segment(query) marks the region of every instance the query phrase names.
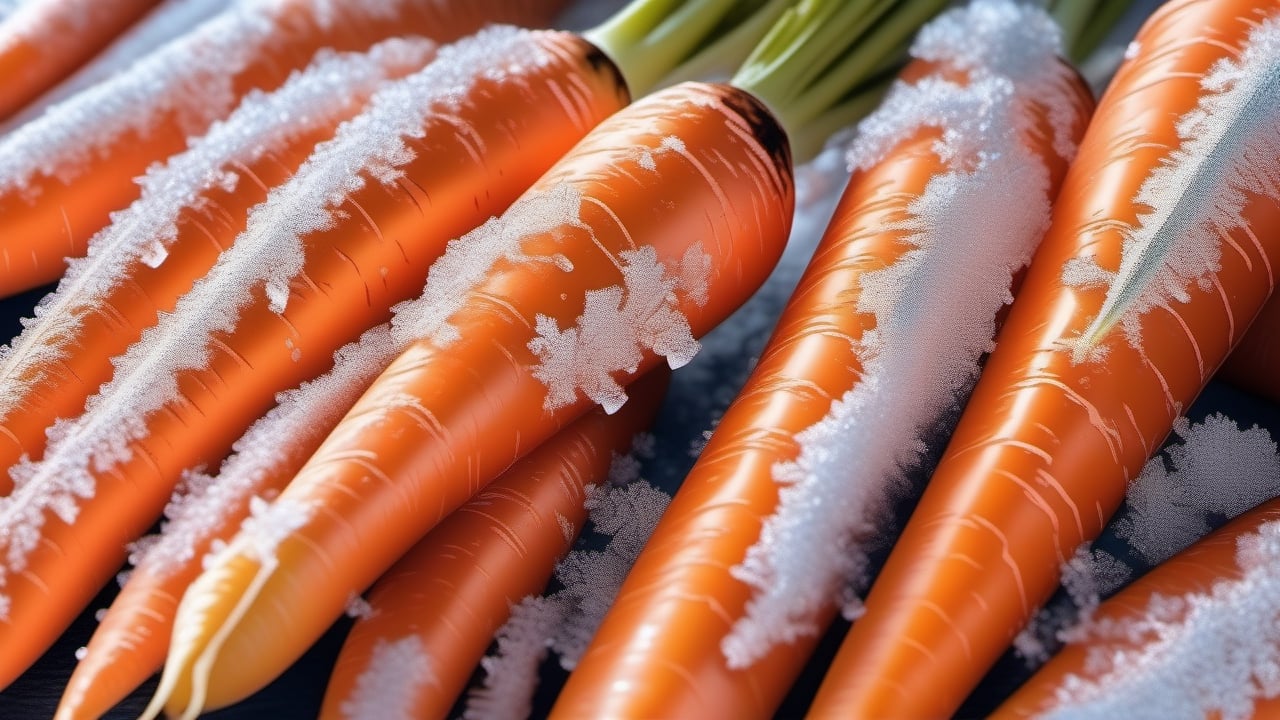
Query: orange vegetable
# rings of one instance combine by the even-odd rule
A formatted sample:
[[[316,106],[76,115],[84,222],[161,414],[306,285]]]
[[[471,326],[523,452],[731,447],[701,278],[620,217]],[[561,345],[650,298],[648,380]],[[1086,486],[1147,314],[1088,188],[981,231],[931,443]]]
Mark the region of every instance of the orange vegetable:
[[[697,337],[719,322],[763,281],[782,249],[793,209],[793,189],[786,138],[758,101],[728,86],[685,84],[651,95],[605,121],[539,181],[507,214],[457,242],[431,272],[417,317],[397,317],[401,330],[419,338],[372,386],[273,505],[239,535],[188,590],[180,606],[171,653],[150,712],[192,713],[238,701],[277,675],[339,616],[348,598],[366,587],[425,533],[508,466],[597,402],[614,410],[626,400],[619,386],[665,357],[674,365],[689,359]]]
[[[126,350],[214,265],[220,253],[244,230],[251,208],[265,200],[269,189],[285,182],[319,142],[332,136],[338,124],[359,112],[382,81],[418,70],[435,53],[428,42],[389,41],[366,56],[327,54],[272,95],[254,93],[226,122],[215,124],[210,133],[143,179],[144,195],[95,238],[88,258],[73,262],[73,270],[39,306],[37,321],[29,322],[0,360],[0,465],[0,496],[13,490],[8,471],[24,456],[38,459],[44,451],[47,430],[56,419],[76,417],[83,411],[85,400],[112,376],[112,359]],[[304,117],[280,111],[307,107]]]
[[[814,556],[854,557],[878,530],[876,514],[886,511],[901,459],[955,401],[972,374],[951,369],[966,356],[973,367],[990,338],[1012,274],[1032,253],[1067,165],[1065,156],[1082,131],[1093,100],[1068,66],[1056,59],[1053,41],[1021,35],[1053,31],[1052,21],[1042,12],[978,2],[927,27],[914,52],[918,56],[879,112],[862,127],[863,139],[882,133],[889,137],[854,154],[855,171],[823,238],[752,374],[679,490],[555,706],[554,717],[768,717],[775,712],[838,608],[842,587],[851,580]],[[995,57],[1022,50],[1019,67],[994,67],[932,40],[948,29]],[[970,331],[948,327],[943,338],[913,310],[944,302],[964,308],[932,311],[947,317],[970,310]],[[812,509],[790,539],[779,518],[798,511],[796,504],[827,509],[839,531]],[[814,429],[828,423],[826,446],[837,459],[812,461]],[[984,196],[1028,212],[988,218]],[[978,161],[980,153],[994,149],[1009,163]],[[797,573],[777,565],[783,542]],[[878,386],[891,408],[861,394]],[[744,559],[764,576],[759,581],[742,572]],[[915,288],[898,298],[884,286]]]
[[[1261,396],[1273,402],[1280,403],[1280,373],[1276,372],[1280,365],[1280,298],[1273,294],[1271,298],[1264,306],[1244,336],[1225,361],[1218,377],[1250,393]]]
[[[0,85],[0,121],[9,116],[66,76],[104,47],[155,4],[158,0],[46,0],[22,3],[10,14],[0,20],[0,77],[5,79]]]
[[[659,368],[627,389],[633,398],[612,416],[597,407],[541,445],[445,519],[378,580],[368,594],[368,614],[357,620],[338,657],[326,693],[321,718],[359,718],[370,716],[368,702],[376,703],[386,712],[398,707],[411,717],[445,717],[515,603],[543,591],[557,562],[570,548],[588,515],[584,502],[590,489],[607,481],[612,460],[627,453],[634,436],[650,424],[665,390],[667,374]],[[406,681],[403,685],[378,678],[379,659],[395,647],[422,661],[417,667],[385,668]]]
[[[383,90],[365,113],[348,123],[251,217],[247,229],[208,274],[146,335],[153,342],[136,345],[117,360],[114,378],[87,405],[85,416],[56,425],[42,461],[17,467],[14,493],[0,500],[0,601],[11,621],[0,626],[0,687],[8,683],[53,639],[123,561],[126,544],[143,533],[160,513],[182,470],[218,460],[251,422],[269,408],[274,394],[320,372],[337,347],[388,316],[391,305],[411,296],[448,241],[506,207],[589,128],[626,100],[615,71],[584,41],[564,33],[523,33],[506,27],[451,48],[452,63],[432,66]],[[374,156],[365,151],[376,137],[382,140]],[[530,95],[560,101],[529,103]],[[458,62],[467,68],[467,78],[457,76]]]
[[[22,126],[0,141],[0,222],[6,230],[0,238],[0,297],[56,280],[65,271],[65,258],[84,255],[88,240],[109,222],[109,212],[124,208],[140,194],[132,180],[153,164],[185,148],[187,137],[198,136],[215,120],[226,115],[249,90],[277,88],[293,70],[306,64],[318,49],[363,50],[380,39],[412,32],[443,41],[458,39],[493,21],[534,23],[548,19],[560,0],[450,0],[444,3],[397,0],[388,3],[332,2],[328,0],[268,0],[256,3],[237,3],[109,80],[72,97],[38,119]]]
[[[1242,680],[1253,673],[1265,683],[1265,658],[1276,650],[1264,650],[1254,644],[1274,645],[1273,623],[1274,598],[1265,597],[1275,581],[1275,564],[1262,565],[1273,557],[1280,502],[1270,501],[1247,513],[1163,563],[1102,604],[1074,635],[1083,636],[1067,645],[1001,705],[991,718],[1003,719],[1037,717],[1095,703],[1103,713],[1134,716],[1145,713],[1156,717],[1172,703],[1178,713],[1208,716],[1212,713],[1269,718],[1280,708],[1280,699],[1265,697],[1271,691]],[[1209,643],[1197,643],[1196,622],[1213,622],[1212,614],[1232,613],[1227,628],[1257,628],[1247,637],[1230,637],[1230,629],[1214,638],[1203,627],[1198,635]],[[1152,699],[1149,694],[1153,689],[1164,697]],[[1223,657],[1223,648],[1235,658]]]
[[[1058,582],[1058,569],[1080,543],[1095,536],[1124,497],[1125,488],[1217,367],[1271,292],[1280,251],[1280,179],[1272,159],[1280,145],[1276,84],[1280,3],[1231,0],[1178,0],[1164,5],[1146,25],[1101,102],[1055,205],[1053,221],[948,448],[831,668],[812,708],[816,717],[945,716],[952,712]]]

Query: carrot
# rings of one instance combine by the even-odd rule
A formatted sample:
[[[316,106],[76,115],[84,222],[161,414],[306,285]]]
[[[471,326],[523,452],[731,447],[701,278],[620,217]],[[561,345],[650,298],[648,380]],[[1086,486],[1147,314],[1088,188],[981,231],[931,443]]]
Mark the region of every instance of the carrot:
[[[1095,536],[1120,503],[1126,486],[1257,313],[1274,285],[1280,176],[1270,159],[1279,148],[1280,4],[1215,0],[1183,0],[1167,4],[1148,22],[1097,110],[1055,206],[1053,222],[947,450],[828,673],[811,710],[816,716],[949,715],[1057,584],[1059,567],[1081,542]]]
[[[156,4],[158,0],[29,0],[18,5],[14,11],[0,20],[0,76],[6,80],[0,86],[0,120],[10,116],[90,58]]]
[[[217,460],[251,421],[269,408],[272,395],[318,373],[337,346],[387,317],[391,305],[412,295],[446,242],[507,205],[587,129],[625,100],[616,74],[597,51],[571,35],[496,28],[451,47],[424,70],[381,89],[363,114],[343,125],[333,139],[322,144],[294,176],[251,213],[247,228],[220,260],[141,341],[116,360],[113,380],[87,402],[84,416],[55,424],[43,459],[14,468],[15,492],[0,501],[0,590],[9,621],[0,626],[0,686],[6,684],[53,639],[123,560],[125,544],[141,535],[161,511],[182,470]],[[556,102],[527,104],[529,96],[559,98]],[[485,147],[482,165],[475,148]]]
[[[856,171],[752,376],[722,420],[634,568],[608,617],[556,703],[557,716],[692,717],[711,712],[737,717],[769,716],[776,710],[854,578],[866,572],[867,552],[903,482],[902,473],[918,463],[919,444],[972,383],[1014,273],[1028,262],[1092,103],[1073,71],[1059,60],[1060,47],[1052,21],[1043,11],[1002,2],[977,2],[927,25],[912,51],[917,58],[879,111],[866,120],[850,158]],[[1019,210],[1000,215],[997,205]]]
[[[1244,336],[1226,359],[1218,377],[1250,393],[1261,396],[1273,402],[1280,402],[1280,375],[1274,371],[1280,364],[1280,334],[1276,333],[1280,326],[1280,296],[1273,295],[1264,306]]]
[[[124,351],[210,269],[219,255],[244,228],[250,208],[266,199],[268,189],[284,181],[305,160],[317,142],[331,137],[338,124],[357,113],[383,80],[418,70],[435,51],[429,42],[392,40],[375,47],[368,55],[320,53],[313,64],[272,93],[252,92],[232,115],[163,166],[155,166],[141,180],[142,196],[92,240],[88,257],[72,263],[70,274],[36,308],[36,317],[8,347],[0,361],[0,467],[11,468],[24,456],[39,457],[45,448],[45,430],[58,418],[76,417],[83,411],[85,400],[112,375],[111,359]],[[0,495],[13,490],[7,472],[0,476]],[[309,109],[297,117],[297,108]]]
[[[1101,605],[1083,627],[1073,630],[1076,638],[1000,706],[993,718],[1112,716],[1172,717],[1176,716],[1269,717],[1280,707],[1272,675],[1280,643],[1273,630],[1279,610],[1275,594],[1280,502],[1270,501],[1244,515],[1159,566]]]
[[[763,280],[785,241],[792,209],[792,183],[785,135],[758,101],[728,86],[685,84],[650,96],[604,121],[505,214],[457,241],[433,268],[417,306],[400,310],[394,326],[417,340],[382,374],[268,510],[244,528],[186,593],[180,606],[170,653],[150,715],[166,704],[170,712],[188,714],[240,700],[282,670],[339,615],[348,597],[366,587],[422,535],[517,459],[596,403],[614,411],[626,401],[621,385],[666,357],[674,367],[691,358],[699,336],[728,314]]]
[[[500,626],[508,619],[512,605],[543,590],[558,559],[566,553],[587,518],[586,498],[593,488],[608,479],[612,460],[627,453],[633,437],[650,423],[665,390],[666,373],[656,371],[627,390],[634,399],[612,416],[597,408],[549,439],[441,522],[376,582],[368,596],[368,614],[357,620],[339,654],[326,693],[321,718],[365,718],[398,710],[403,717],[442,717],[446,715]],[[417,660],[384,669],[385,658],[398,650]]]
[[[359,51],[384,38],[413,31],[443,41],[456,39],[494,21],[532,22],[543,19],[558,5],[558,0],[416,2],[409,0],[369,3],[322,0],[242,0],[114,77],[77,95],[0,140],[0,219],[6,230],[0,244],[0,297],[56,280],[65,270],[65,258],[83,255],[89,238],[108,223],[109,212],[124,208],[139,195],[131,179],[144,173],[149,165],[183,149],[187,138],[201,134],[213,121],[225,116],[248,90],[277,88],[291,71],[306,64],[320,47]]]

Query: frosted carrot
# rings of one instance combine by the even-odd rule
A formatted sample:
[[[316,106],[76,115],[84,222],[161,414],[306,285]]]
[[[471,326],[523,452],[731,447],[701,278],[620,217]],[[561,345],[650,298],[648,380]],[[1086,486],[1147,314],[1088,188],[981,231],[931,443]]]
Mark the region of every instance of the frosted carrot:
[[[183,598],[160,688],[150,710],[186,714],[235,702],[266,683],[303,651],[339,615],[348,596],[365,588],[422,535],[518,458],[596,403],[614,411],[627,400],[621,386],[665,357],[673,367],[685,363],[698,348],[695,340],[742,302],[766,276],[785,240],[792,210],[792,184],[785,135],[758,101],[729,86],[686,84],[652,95],[606,120],[539,181],[510,211],[456,242],[435,266],[416,305],[401,309],[392,327],[416,340],[372,386],[270,508],[218,555]]]
[[[356,621],[337,659],[325,697],[321,718],[365,718],[396,712],[406,717],[441,717],[447,715],[499,627],[505,623],[514,605],[525,597],[542,593],[558,560],[568,551],[587,518],[586,495],[610,479],[611,462],[627,454],[634,435],[648,427],[665,391],[666,372],[659,368],[627,389],[632,399],[612,416],[597,408],[557,433],[446,518],[377,581],[368,594],[368,614]],[[383,658],[407,652],[418,662],[397,661],[397,667],[386,668]]]
[[[87,258],[73,262],[68,276],[36,308],[36,317],[0,356],[0,468],[0,496],[13,489],[7,470],[24,457],[41,457],[46,440],[45,431],[57,419],[79,416],[87,398],[112,376],[111,359],[123,352],[211,268],[218,256],[244,228],[251,208],[266,199],[268,189],[283,182],[310,154],[316,143],[332,136],[338,124],[358,113],[383,80],[419,70],[435,52],[430,42],[391,40],[365,54],[321,52],[313,64],[272,93],[251,92],[233,114],[164,165],[154,167],[139,181],[143,195],[92,240]]]
[[[1087,91],[1059,57],[1058,31],[1043,10],[982,0],[926,25],[911,50],[916,59],[884,102],[862,125],[849,159],[855,173],[818,248],[743,391],[724,416],[624,586],[614,607],[556,703],[555,715],[577,717],[593,712],[612,717],[691,717],[709,713],[765,718],[775,711],[842,601],[852,606],[891,506],[901,496],[906,472],[918,465],[924,439],[963,398],[993,337],[997,314],[1008,299],[1012,276],[1027,263],[1048,222],[1050,206],[1093,104]]]
[[[382,87],[363,113],[347,123],[250,214],[247,228],[207,274],[115,364],[114,377],[87,404],[84,416],[55,425],[42,460],[14,468],[15,492],[0,501],[0,605],[7,605],[8,623],[0,623],[0,686],[14,677],[92,596],[124,558],[126,544],[141,535],[159,515],[182,470],[218,460],[254,419],[270,408],[272,395],[322,371],[334,349],[388,316],[391,305],[411,296],[446,242],[507,205],[584,132],[626,99],[614,69],[581,40],[563,33],[527,33],[504,26],[452,46],[424,70]],[[529,94],[552,101],[527,104]]]
[[[0,76],[5,79],[0,85],[0,120],[8,117],[89,59],[154,5],[158,0],[24,0],[12,12],[0,19]]]
[[[227,115],[248,90],[277,88],[293,70],[304,66],[318,49],[363,50],[380,39],[413,32],[442,41],[454,40],[494,21],[533,23],[543,19],[558,6],[559,0],[445,0],[382,0],[375,2],[316,0],[237,0],[221,13],[104,82],[74,96],[0,140],[0,262],[0,297],[56,280],[65,271],[65,258],[83,256],[88,239],[109,223],[109,212],[125,208],[140,192],[131,181],[151,165],[184,148],[188,137],[201,135],[212,122]]]
[[[948,715],[1057,585],[1058,568],[1080,543],[1095,536],[1122,499],[1125,488],[1257,313],[1274,286],[1273,268],[1280,257],[1280,169],[1269,160],[1280,146],[1280,2],[1185,0],[1165,4],[1146,25],[1095,114],[1055,205],[1053,222],[939,466],[827,675],[812,710],[817,716]]]
[[[1236,386],[1274,402],[1280,402],[1280,374],[1276,371],[1280,366],[1280,297],[1274,294],[1263,307],[1249,329],[1225,361],[1218,376]]]

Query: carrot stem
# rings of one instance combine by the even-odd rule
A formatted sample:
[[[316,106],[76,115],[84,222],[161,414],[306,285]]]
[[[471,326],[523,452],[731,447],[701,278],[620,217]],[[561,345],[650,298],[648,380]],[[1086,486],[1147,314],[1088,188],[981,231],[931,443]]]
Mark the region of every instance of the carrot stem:
[[[840,116],[826,114],[837,107],[847,110],[864,108],[862,103],[846,103],[876,82],[884,66],[884,58],[891,55],[924,23],[947,4],[941,0],[908,0],[904,3],[885,0],[854,0],[848,3],[829,0],[805,0],[787,10],[733,78],[732,83],[765,101],[792,139],[821,136],[812,126],[820,116],[824,127],[830,127]],[[803,148],[792,147],[799,162],[807,158]],[[847,115],[844,125],[858,116]]]

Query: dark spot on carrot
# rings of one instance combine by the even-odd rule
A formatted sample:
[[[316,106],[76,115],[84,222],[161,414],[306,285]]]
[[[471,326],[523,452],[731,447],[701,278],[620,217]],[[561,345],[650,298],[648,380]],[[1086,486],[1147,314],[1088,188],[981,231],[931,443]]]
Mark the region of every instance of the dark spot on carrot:
[[[777,167],[785,171],[782,174],[789,185],[792,181],[792,160],[789,140],[785,131],[764,103],[749,92],[727,85],[721,85],[724,103],[748,122],[755,137],[770,154]]]
[[[611,75],[619,92],[619,97],[623,100],[623,104],[629,104],[631,97],[627,84],[619,68],[606,53],[585,39],[579,38],[585,48],[583,59],[588,64],[598,73]]]

